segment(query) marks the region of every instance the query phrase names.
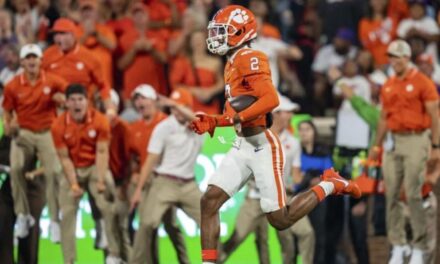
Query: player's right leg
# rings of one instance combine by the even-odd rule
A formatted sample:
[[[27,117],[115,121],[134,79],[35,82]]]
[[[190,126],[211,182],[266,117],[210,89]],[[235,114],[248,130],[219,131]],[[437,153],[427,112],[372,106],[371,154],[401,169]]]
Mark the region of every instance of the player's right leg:
[[[278,210],[267,213],[267,217],[272,226],[279,230],[287,229],[301,218],[306,215],[312,210],[326,197],[330,195],[340,195],[347,194],[360,199],[361,192],[358,186],[351,181],[349,181],[343,178],[332,168],[325,170],[321,177],[322,182],[307,191],[294,196],[288,205]]]
[[[203,263],[216,263],[218,258],[217,251],[219,240],[220,229],[219,212],[220,207],[242,187],[246,183],[250,176],[251,172],[246,164],[246,160],[242,154],[241,148],[245,147],[246,143],[244,139],[239,137],[231,150],[226,155],[215,174],[210,178],[208,188],[201,198],[201,231],[202,259]]]

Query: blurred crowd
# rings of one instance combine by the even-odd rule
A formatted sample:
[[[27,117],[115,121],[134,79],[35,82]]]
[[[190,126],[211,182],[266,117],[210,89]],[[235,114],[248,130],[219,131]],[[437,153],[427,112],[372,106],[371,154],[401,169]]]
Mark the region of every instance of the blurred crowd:
[[[157,249],[154,242],[146,252],[140,241],[155,241],[158,223],[141,224],[145,234],[136,234],[131,224],[136,206],[154,195],[147,195],[152,164],[163,167],[162,178],[177,184],[192,184],[194,173],[188,172],[201,148],[201,141],[179,129],[197,113],[220,114],[224,103],[223,59],[209,54],[206,48],[206,27],[213,13],[231,3],[248,7],[257,17],[258,37],[250,46],[267,54],[271,68],[272,80],[282,99],[280,107],[274,111],[274,128],[279,135],[284,131],[295,132],[298,137],[297,161],[292,167],[293,182],[286,182],[288,195],[292,195],[319,183],[319,174],[333,165],[344,177],[357,179],[365,194],[361,199],[329,197],[307,216],[300,227],[279,235],[284,263],[292,263],[297,253],[303,256],[303,263],[351,263],[338,242],[348,227],[357,263],[370,263],[367,239],[369,234],[387,235],[386,219],[391,211],[400,224],[413,230],[402,235],[400,230],[387,231],[392,247],[390,263],[400,264],[399,260],[423,249],[425,263],[435,263],[437,204],[431,187],[437,182],[439,168],[436,162],[428,162],[426,180],[421,197],[400,196],[400,189],[387,196],[383,186],[381,160],[371,159],[371,152],[382,152],[374,138],[380,122],[381,88],[397,71],[390,59],[408,57],[407,67],[415,68],[434,83],[436,91],[440,91],[439,43],[440,31],[440,7],[437,2],[426,0],[246,0],[239,1],[219,0],[11,0],[0,2],[0,87],[5,136],[0,140],[0,216],[0,235],[10,242],[0,244],[0,263],[13,263],[13,227],[15,223],[15,236],[20,238],[18,259],[23,263],[38,263],[38,222],[43,206],[47,201],[51,219],[50,234],[53,242],[62,244],[65,263],[73,263],[76,259],[73,230],[79,197],[86,191],[90,193],[93,216],[98,233],[95,248],[106,249],[107,263],[123,263],[132,254],[148,252],[148,260],[157,263]],[[189,263],[175,216],[175,207],[181,207],[182,200],[172,200],[173,206],[158,214],[173,241],[181,263]],[[264,244],[267,223],[254,223],[247,233],[235,233],[224,245],[222,262],[230,255],[251,231],[261,232],[260,226],[266,226],[257,244],[261,264],[268,262]],[[311,116],[337,117],[333,143],[323,144]],[[180,148],[163,135],[168,133],[179,133],[182,144],[190,145],[193,152],[181,153],[186,165],[177,164],[177,156],[161,162],[159,158],[169,147],[176,151]],[[406,220],[389,202],[394,198],[405,211],[425,213],[423,226],[406,214]],[[293,127],[289,127],[293,112],[310,115]],[[152,133],[158,123],[168,121],[162,136]],[[33,109],[20,102],[20,97],[40,102]],[[397,38],[407,41],[392,48],[390,44]],[[415,134],[425,132],[412,126],[406,133]],[[200,216],[188,207],[189,213],[197,223]],[[423,199],[423,208],[412,203],[413,199]],[[186,175],[174,175],[172,168],[185,171]],[[195,187],[190,197],[200,197],[200,191]],[[139,212],[141,219],[149,219],[149,212]],[[61,114],[59,107],[65,105],[68,114]],[[86,124],[75,125],[77,120],[87,120]],[[33,93],[24,89],[38,86]],[[422,99],[434,100],[434,94]],[[433,142],[432,148],[438,148],[438,142]],[[403,131],[390,129],[398,135]],[[408,92],[415,87],[406,86]]]

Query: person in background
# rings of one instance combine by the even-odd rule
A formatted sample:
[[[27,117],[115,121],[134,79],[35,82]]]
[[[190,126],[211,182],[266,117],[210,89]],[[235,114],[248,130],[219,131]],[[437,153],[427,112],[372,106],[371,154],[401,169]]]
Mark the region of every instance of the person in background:
[[[426,75],[427,77],[432,79],[436,85],[438,91],[439,89],[440,91],[440,80],[434,78],[435,70],[434,61],[431,55],[426,53],[425,53],[418,56],[415,61],[416,65],[420,71]]]
[[[352,30],[344,28],[340,28],[337,33],[332,43],[324,46],[319,49],[313,61],[312,68],[315,77],[313,86],[314,94],[314,99],[317,106],[316,110],[319,114],[323,114],[325,109],[329,102],[325,101],[332,98],[332,95],[328,96],[330,89],[328,89],[329,83],[327,76],[328,70],[333,67],[341,67],[347,59],[353,59],[356,55],[357,49],[354,45],[355,39],[355,35]]]
[[[175,60],[172,68],[170,72],[170,81],[173,89],[187,89],[193,96],[194,105],[192,109],[196,112],[203,112],[209,114],[216,114],[220,113],[220,102],[217,96],[224,90],[224,83],[221,75],[222,63],[219,58],[208,54],[205,41],[206,37],[205,31],[198,30],[191,33],[188,38],[189,42],[189,46],[186,51],[185,57],[181,57]]]
[[[440,34],[440,30],[439,26],[433,18],[427,15],[426,8],[428,1],[424,0],[409,0],[408,2],[410,7],[409,11],[410,17],[402,20],[399,24],[397,30],[397,36],[403,39],[408,40],[415,37],[423,39],[427,44],[427,48],[426,52],[433,56],[435,62],[437,63],[438,50],[436,44],[439,39]]]
[[[111,28],[99,22],[99,4],[98,0],[79,0],[80,19],[79,32],[78,31],[79,39],[79,43],[93,52],[93,53],[101,64],[102,73],[106,82],[113,88],[113,63],[112,54],[115,50],[117,45],[115,36]]]
[[[271,38],[281,40],[281,33],[277,27],[270,23],[270,20],[272,20],[272,17],[270,17],[272,9],[270,1],[258,0],[252,0],[250,1],[249,2],[249,8],[254,14],[256,16],[261,18],[261,30],[259,35],[260,37]]]
[[[359,39],[363,47],[371,53],[374,59],[374,66],[377,68],[382,68],[388,63],[388,59],[386,55],[386,50],[390,42],[396,38],[397,21],[391,17],[387,16],[387,10],[388,0],[370,0],[367,13],[365,17],[360,20],[358,33]]]
[[[3,54],[5,50],[8,46],[19,46],[18,42],[17,37],[14,32],[12,26],[13,22],[12,20],[12,16],[10,11],[6,9],[0,9],[0,64],[0,68],[4,68],[6,66],[6,62],[4,57]]]
[[[76,217],[80,200],[86,190],[89,195],[93,197],[105,223],[105,231],[108,241],[108,254],[106,258],[106,264],[120,263],[119,250],[115,237],[114,206],[112,200],[114,200],[114,183],[109,171],[109,148],[111,128],[106,116],[89,106],[86,88],[79,84],[70,84],[66,90],[66,103],[67,111],[62,114],[53,122],[51,130],[53,139],[64,173],[60,185],[59,197],[62,216],[61,221],[61,246],[64,259],[64,263],[75,263],[77,259],[76,254],[75,232],[76,226]]]
[[[165,83],[164,63],[166,62],[166,43],[163,37],[160,33],[153,31],[149,29],[149,13],[147,7],[141,2],[134,2],[131,7],[130,12],[134,27],[128,30],[121,36],[119,44],[122,52],[118,62],[118,69],[123,71],[123,94],[124,104],[126,108],[132,105],[130,103],[131,94],[136,87],[141,84],[148,84],[155,88],[158,93],[163,95],[167,95],[167,89]]]
[[[88,98],[94,105],[94,93],[96,88],[98,89],[108,116],[112,117],[116,115],[116,111],[111,103],[110,96],[110,84],[103,78],[101,66],[99,61],[92,52],[87,49],[77,41],[77,35],[78,31],[77,27],[72,20],[65,18],[61,18],[56,21],[51,29],[54,35],[54,40],[55,44],[46,49],[43,55],[42,68],[63,78],[70,84],[75,83],[82,84],[87,90]]]
[[[0,83],[3,87],[4,86],[12,79],[17,75],[22,73],[23,69],[20,66],[19,50],[16,45],[10,45],[6,47],[0,53],[6,64],[4,68],[0,71]]]
[[[285,64],[287,59],[296,60],[300,60],[303,56],[301,50],[297,46],[288,44],[279,39],[274,38],[265,36],[262,31],[264,28],[262,17],[256,17],[257,23],[257,28],[258,36],[251,45],[254,49],[264,52],[268,57],[271,70],[271,75],[274,86],[278,89],[280,85],[280,69],[285,69],[278,66],[281,64]]]
[[[434,264],[436,259],[437,231],[437,200],[435,195],[432,191],[432,187],[437,183],[440,171],[438,167],[433,170],[428,166],[425,183],[422,189],[422,194],[424,202],[424,208],[427,215],[427,225],[428,231],[427,235],[428,247],[426,253],[425,263]],[[368,102],[360,96],[355,95],[352,89],[347,85],[341,83],[341,90],[342,94],[346,100],[349,100],[353,108],[360,117],[367,122],[370,127],[371,135],[371,143],[375,143],[376,131],[380,117],[380,109],[376,106]],[[405,195],[401,194],[401,203],[404,205],[406,226],[409,226],[410,231],[410,217],[408,214],[408,206],[404,198],[402,199]],[[385,155],[392,155],[390,152]],[[387,141],[392,140],[388,137]],[[394,264],[398,264],[398,262],[393,263]]]
[[[60,237],[58,201],[57,196],[57,178],[60,173],[60,165],[57,158],[50,131],[52,123],[56,116],[56,105],[64,105],[65,98],[64,93],[67,83],[61,78],[42,69],[41,65],[42,51],[36,44],[29,44],[20,49],[20,58],[23,72],[12,79],[5,87],[3,104],[4,114],[5,134],[13,138],[11,148],[11,176],[12,192],[14,200],[14,210],[17,216],[16,225],[16,237],[23,238],[29,234],[29,230],[34,224],[35,220],[30,214],[29,202],[27,198],[27,183],[25,177],[25,173],[33,169],[37,160],[41,161],[42,166],[46,168],[45,172],[46,180],[46,193],[51,220],[50,229],[52,242],[59,242]]]
[[[301,171],[304,178],[297,188],[298,192],[302,191],[319,183],[320,179],[319,177],[325,169],[331,168],[333,164],[330,150],[325,146],[317,142],[318,134],[316,127],[312,121],[303,121],[298,124],[298,131],[302,149],[301,154]],[[335,256],[334,247],[335,241],[329,241],[327,237],[328,229],[333,228],[327,224],[327,202],[323,202],[310,212],[308,216],[315,232],[315,246],[314,263],[322,264],[333,263]]]
[[[438,100],[437,90],[433,82],[415,68],[410,66],[411,49],[407,42],[397,39],[390,44],[387,51],[395,76],[388,79],[381,90],[382,110],[378,125],[376,140],[370,151],[369,158],[376,161],[379,155],[379,151],[383,144],[386,132],[390,131],[393,137],[393,144],[386,147],[383,163],[383,171],[385,176],[387,213],[387,224],[388,238],[393,247],[390,263],[402,263],[407,251],[407,238],[405,237],[403,215],[400,204],[400,194],[402,187],[405,192],[411,216],[412,242],[412,252],[409,264],[424,263],[425,256],[428,246],[427,235],[426,216],[423,205],[422,188],[425,181],[426,162],[437,162],[440,158],[440,146]],[[431,137],[428,136],[430,128]],[[429,153],[430,145],[432,149]]]

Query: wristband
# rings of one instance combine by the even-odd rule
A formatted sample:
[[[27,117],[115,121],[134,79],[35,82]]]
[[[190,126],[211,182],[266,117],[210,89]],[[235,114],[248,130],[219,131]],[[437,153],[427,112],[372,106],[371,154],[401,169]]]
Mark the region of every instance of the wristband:
[[[222,127],[227,126],[231,126],[233,123],[233,118],[227,115],[218,115],[220,116],[215,116],[216,126]]]
[[[440,149],[440,144],[437,144],[431,143],[431,147],[434,149]]]
[[[80,188],[80,186],[76,183],[71,185],[71,190],[74,191],[78,191]]]

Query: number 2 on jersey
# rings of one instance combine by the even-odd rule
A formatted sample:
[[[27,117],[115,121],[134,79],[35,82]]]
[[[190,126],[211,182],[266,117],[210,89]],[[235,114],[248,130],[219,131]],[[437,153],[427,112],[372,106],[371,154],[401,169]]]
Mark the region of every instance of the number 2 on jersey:
[[[250,62],[251,60],[251,70],[259,70],[259,61],[257,57],[251,57]]]

